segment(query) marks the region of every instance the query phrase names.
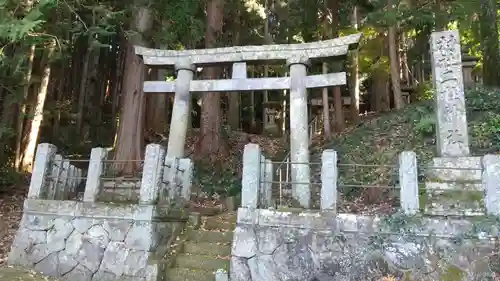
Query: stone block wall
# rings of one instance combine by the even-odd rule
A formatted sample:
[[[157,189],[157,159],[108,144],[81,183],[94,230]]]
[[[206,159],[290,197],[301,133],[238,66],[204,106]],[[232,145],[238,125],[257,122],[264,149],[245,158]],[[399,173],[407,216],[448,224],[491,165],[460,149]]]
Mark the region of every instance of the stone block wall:
[[[40,144],[37,150],[28,197],[24,203],[23,216],[9,255],[8,264],[23,266],[63,280],[80,281],[109,281],[118,280],[151,281],[162,280],[165,275],[164,263],[159,262],[165,255],[171,244],[182,230],[187,219],[182,206],[190,191],[192,164],[189,159],[176,160],[180,165],[175,167],[175,173],[166,169],[164,148],[155,144],[147,146],[139,195],[138,204],[118,204],[99,202],[98,197],[103,188],[101,177],[103,170],[103,162],[109,150],[102,148],[96,148],[92,150],[85,186],[83,201],[53,200],[58,198],[50,197],[51,184],[50,177],[57,159],[57,148],[50,144]],[[169,194],[169,201],[159,202],[161,193]],[[180,204],[169,204],[176,201]]]
[[[166,250],[165,246],[180,233],[183,227],[178,215],[172,217],[172,212],[156,206],[124,205],[111,206],[107,204],[67,201],[39,200],[27,199],[24,204],[24,214],[21,222],[9,256],[9,263],[13,265],[21,265],[54,277],[62,277],[66,280],[79,281],[123,280],[140,280],[145,281],[160,280],[163,274],[163,270],[160,265],[151,262],[164,256]]]
[[[492,244],[485,240],[459,242],[447,239],[469,232],[473,227],[468,220],[439,218],[420,218],[412,220],[405,217],[399,217],[407,222],[405,227],[413,229],[413,233],[402,231],[397,218],[388,219],[350,214],[336,214],[332,212],[300,213],[282,212],[271,210],[240,208],[233,241],[230,274],[230,281],[274,281],[291,280],[344,281],[377,280],[390,275],[410,278],[401,280],[420,280],[424,281],[447,280],[489,280],[483,278],[489,274],[488,267],[491,261],[486,259],[492,251]],[[484,233],[475,233],[477,237],[496,233],[493,228],[483,229]],[[443,279],[450,271],[457,276],[452,279]]]
[[[481,181],[480,187],[485,191],[486,212],[472,220],[462,217],[428,216],[423,213],[419,198],[419,176],[416,154],[410,151],[402,152],[399,157],[399,166],[400,211],[392,215],[380,217],[351,214],[341,214],[337,212],[337,153],[332,150],[325,150],[322,155],[321,182],[321,210],[296,209],[292,212],[283,212],[263,205],[260,196],[267,193],[261,190],[267,185],[259,185],[261,156],[260,148],[255,144],[248,144],[245,148],[242,191],[242,205],[237,214],[237,224],[233,238],[230,281],[280,281],[284,280],[337,281],[379,280],[390,275],[409,280],[485,280],[491,273],[492,253],[498,252],[492,240],[496,239],[500,225],[497,218],[499,214],[497,205],[500,200],[500,156],[490,155],[480,157],[479,162],[482,170],[474,172],[474,176]],[[448,171],[439,175],[443,177],[453,175]]]

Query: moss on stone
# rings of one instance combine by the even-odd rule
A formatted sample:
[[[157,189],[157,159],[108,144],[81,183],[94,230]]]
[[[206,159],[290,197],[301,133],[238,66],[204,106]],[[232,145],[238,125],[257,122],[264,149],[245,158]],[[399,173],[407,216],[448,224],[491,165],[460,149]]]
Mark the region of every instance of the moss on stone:
[[[452,265],[445,267],[443,271],[443,272],[440,276],[440,281],[462,281],[466,274],[466,272],[456,266]]]

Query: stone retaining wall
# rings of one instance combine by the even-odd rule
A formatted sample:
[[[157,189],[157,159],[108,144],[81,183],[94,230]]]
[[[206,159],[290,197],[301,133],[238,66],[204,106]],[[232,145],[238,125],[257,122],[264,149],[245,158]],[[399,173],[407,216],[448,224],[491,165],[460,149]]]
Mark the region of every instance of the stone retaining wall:
[[[381,280],[382,277],[390,275],[410,278],[396,280],[490,280],[480,279],[490,274],[488,257],[492,252],[492,245],[486,240],[469,240],[465,241],[449,240],[474,229],[471,223],[465,220],[438,218],[421,218],[416,220],[400,217],[386,220],[376,217],[326,212],[311,213],[306,212],[296,213],[257,209],[240,208],[233,242],[230,275],[230,281],[271,281],[294,280],[340,281]],[[482,233],[474,232],[476,236],[495,234],[493,227]],[[398,225],[402,220],[407,222],[405,226],[413,231],[406,232]],[[457,275],[452,279],[440,279],[450,274]]]
[[[71,201],[34,200],[27,199],[24,205],[24,214],[9,256],[9,263],[13,265],[22,265],[51,276],[62,277],[66,280],[77,281],[125,280],[143,281],[160,280],[164,274],[161,265],[152,263],[155,259],[163,257],[166,251],[165,246],[181,232],[183,225],[179,219],[180,215],[174,216],[165,209],[150,205],[121,205],[113,206],[109,204],[75,202]]]
[[[57,163],[56,147],[47,143],[38,145],[28,196],[24,203],[23,216],[11,249],[8,261],[10,265],[20,265],[63,280],[80,281],[107,281],[120,280],[151,281],[162,280],[165,275],[163,262],[159,262],[165,255],[170,245],[181,231],[186,220],[183,210],[186,194],[190,194],[192,164],[189,159],[165,159],[165,150],[161,145],[151,144],[146,147],[145,157],[139,193],[138,204],[120,204],[99,202],[99,195],[103,190],[102,174],[108,150],[103,148],[93,148],[86,179],[83,201],[53,200],[66,198],[49,196],[54,185],[52,179],[54,167],[65,168]]]

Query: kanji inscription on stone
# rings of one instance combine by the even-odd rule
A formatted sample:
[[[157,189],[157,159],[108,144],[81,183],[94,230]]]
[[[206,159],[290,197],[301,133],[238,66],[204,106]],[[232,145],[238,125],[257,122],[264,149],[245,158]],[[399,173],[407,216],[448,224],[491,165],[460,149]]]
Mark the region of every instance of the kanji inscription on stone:
[[[469,156],[469,147],[467,123],[465,105],[461,53],[460,39],[458,31],[453,31],[432,32],[430,42],[433,79],[436,95],[437,130],[436,133],[438,152],[438,156],[443,157]]]

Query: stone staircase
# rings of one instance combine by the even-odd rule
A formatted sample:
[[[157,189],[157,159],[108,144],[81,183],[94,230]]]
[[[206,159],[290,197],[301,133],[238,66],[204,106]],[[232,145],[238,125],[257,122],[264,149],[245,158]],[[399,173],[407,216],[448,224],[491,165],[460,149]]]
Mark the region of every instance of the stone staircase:
[[[215,272],[219,269],[224,269],[229,272],[229,267],[231,250],[231,246],[236,219],[236,212],[227,212],[213,216],[202,216],[199,222],[188,228],[179,240],[176,246],[176,253],[172,255],[170,266],[167,270],[166,280],[171,281],[215,281]]]
[[[424,212],[430,215],[475,216],[483,216],[485,212],[484,199],[484,189],[482,185],[482,166],[480,157],[441,157],[433,159],[432,166],[427,173],[427,180],[425,184],[426,193],[425,198],[421,196],[420,205],[424,207]]]

